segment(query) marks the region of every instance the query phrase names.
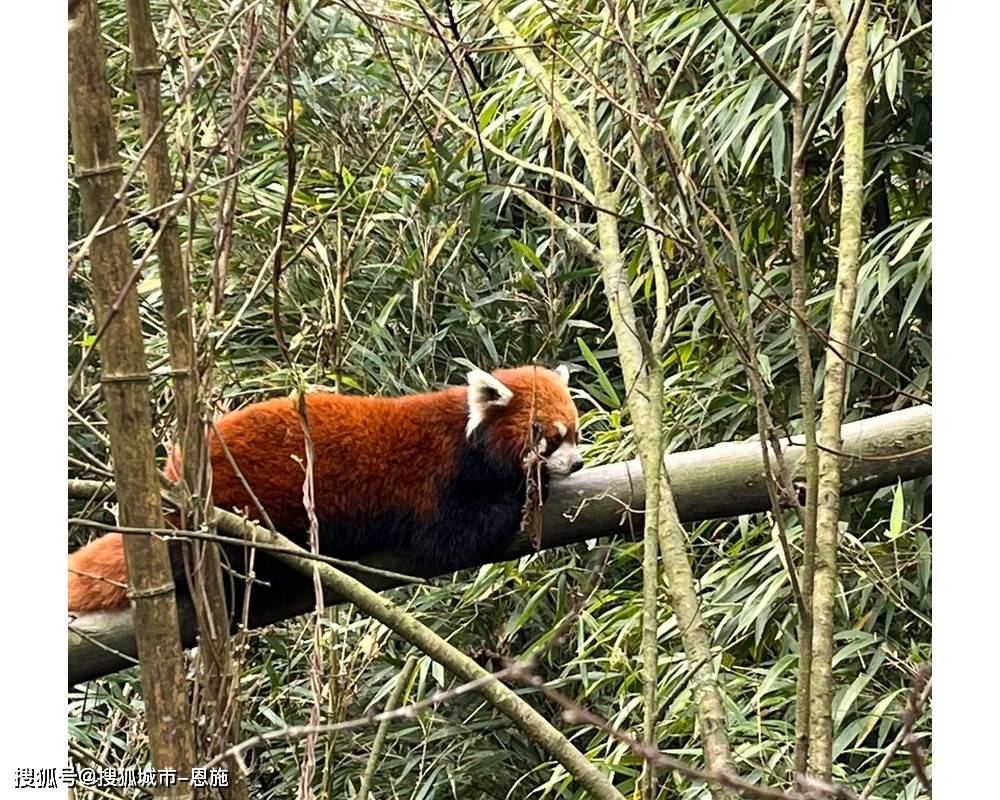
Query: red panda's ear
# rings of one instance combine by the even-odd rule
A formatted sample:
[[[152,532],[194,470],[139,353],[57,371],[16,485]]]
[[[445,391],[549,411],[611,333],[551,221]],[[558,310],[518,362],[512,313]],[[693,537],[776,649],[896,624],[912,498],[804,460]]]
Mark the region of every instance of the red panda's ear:
[[[481,424],[490,408],[502,407],[509,404],[513,396],[513,392],[504,384],[492,375],[479,369],[474,369],[467,373],[468,387],[468,405],[469,413],[466,433],[468,437]]]
[[[568,385],[569,379],[569,370],[566,364],[560,364],[555,370],[556,374],[560,377],[565,385]]]

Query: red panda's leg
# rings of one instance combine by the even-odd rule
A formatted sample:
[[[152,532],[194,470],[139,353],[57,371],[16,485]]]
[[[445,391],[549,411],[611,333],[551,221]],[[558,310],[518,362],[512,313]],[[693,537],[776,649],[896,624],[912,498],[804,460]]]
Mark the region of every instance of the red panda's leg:
[[[122,534],[112,533],[101,537],[69,555],[68,596],[68,609],[74,612],[84,612],[122,608],[128,606],[127,587],[127,578]]]

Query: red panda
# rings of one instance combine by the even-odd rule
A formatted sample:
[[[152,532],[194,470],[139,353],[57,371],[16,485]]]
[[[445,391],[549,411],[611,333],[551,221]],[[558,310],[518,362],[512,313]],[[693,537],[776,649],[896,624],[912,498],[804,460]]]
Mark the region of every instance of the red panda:
[[[526,489],[522,459],[533,436],[541,436],[543,487],[550,476],[566,476],[583,466],[577,447],[577,411],[567,389],[568,370],[529,366],[487,373],[480,370],[469,371],[467,386],[394,399],[311,392],[304,399],[309,430],[314,446],[314,501],[322,554],[351,560],[388,548],[407,554],[417,574],[429,575],[469,566],[519,530]],[[281,398],[254,404],[220,418],[210,442],[213,504],[228,510],[236,509],[259,519],[257,508],[231,464],[231,459],[277,529],[301,546],[307,546],[308,517],[303,505],[304,439],[294,400]],[[69,609],[74,612],[116,609],[128,605],[122,534],[110,533],[73,552],[69,559]],[[255,574],[267,584],[253,587],[254,602],[261,602],[260,593],[285,591],[302,577],[260,553],[255,557]],[[244,548],[227,548],[227,555],[239,572]],[[168,465],[168,476],[177,480],[177,464]]]

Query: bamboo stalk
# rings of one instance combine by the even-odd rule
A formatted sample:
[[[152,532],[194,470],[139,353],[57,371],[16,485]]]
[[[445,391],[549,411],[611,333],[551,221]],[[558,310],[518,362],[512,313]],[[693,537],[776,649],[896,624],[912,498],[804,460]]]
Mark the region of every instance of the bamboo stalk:
[[[179,497],[179,521],[181,528],[200,528],[199,510],[192,500],[210,495],[206,473],[207,449],[199,411],[199,374],[196,351],[189,275],[182,256],[176,216],[161,214],[162,231],[157,246],[166,331],[172,372],[177,426],[176,440],[183,455]],[[208,754],[226,749],[239,736],[238,677],[231,653],[228,618],[218,545],[212,542],[193,542],[190,546],[195,603],[199,621],[198,677],[200,682],[198,716],[206,720],[203,748]],[[144,164],[151,207],[167,208],[175,195],[163,120],[163,107],[160,89],[161,65],[148,0],[126,0],[129,39],[144,142],[149,149]],[[247,797],[246,781],[234,760],[228,764],[231,779],[224,791],[225,797],[236,800]],[[211,503],[205,503],[206,523],[211,531]]]
[[[656,727],[658,712],[658,643],[657,638],[659,611],[659,540],[660,474],[662,469],[663,435],[659,425],[649,431],[655,439],[649,443],[651,457],[643,460],[643,466],[651,478],[644,503],[645,513],[643,537],[643,637],[642,641],[643,717],[643,742],[652,748],[657,748]],[[645,222],[651,227],[646,229],[646,246],[655,287],[656,320],[650,339],[650,349],[658,356],[650,366],[659,373],[659,362],[670,330],[667,303],[669,285],[662,259],[660,241],[650,228],[656,224],[656,211],[652,197],[645,191],[647,170],[639,126],[633,121],[631,126],[633,168],[639,184],[640,204]],[[641,782],[642,796],[651,800],[658,795],[657,775],[653,763],[645,761]],[[632,64],[625,77],[630,106],[638,113],[638,64]],[[655,393],[650,402],[662,416],[662,374],[655,374],[650,381],[650,390]],[[592,120],[591,129],[596,127]]]
[[[154,452],[147,369],[135,287],[123,292],[133,270],[128,232],[124,226],[117,226],[125,211],[115,197],[122,175],[113,120],[96,0],[81,0],[74,6],[69,35],[69,113],[76,173],[85,225],[90,228],[110,208],[108,219],[114,229],[95,238],[90,253],[95,318],[98,326],[108,326],[100,345],[102,389],[107,408],[108,430],[117,488],[120,522],[127,526],[163,526],[163,520]],[[172,768],[187,776],[194,763],[194,742],[171,569],[166,542],[152,537],[125,537],[125,553],[134,618],[152,762],[157,769]],[[175,786],[154,788],[155,797],[192,798],[191,784],[179,781]]]
[[[838,590],[837,559],[842,483],[841,465],[834,453],[842,448],[842,422],[846,374],[846,363],[842,350],[831,347],[827,349],[822,411],[819,427],[818,483],[816,525],[816,558],[812,606],[813,619],[808,768],[810,775],[829,782],[832,766],[833,725],[831,704],[834,690],[832,669],[835,604]],[[851,339],[861,244],[864,182],[864,128],[866,100],[865,77],[867,66],[867,0],[858,0],[864,4],[846,51],[847,74],[843,118],[843,168],[838,265],[835,290],[831,306],[829,341],[846,345]]]
[[[805,27],[793,91],[797,98],[792,108],[792,158],[789,186],[791,224],[790,247],[792,254],[790,276],[793,289],[791,300],[791,322],[799,374],[800,399],[804,430],[806,435],[805,502],[803,509],[803,548],[799,582],[804,611],[800,615],[797,636],[799,647],[798,680],[796,688],[794,770],[796,774],[804,773],[808,762],[810,678],[812,658],[812,598],[814,579],[818,474],[818,450],[816,436],[816,406],[814,394],[814,375],[806,319],[806,304],[809,296],[805,262],[805,216],[803,194],[805,175],[805,154],[802,147],[804,131],[805,103],[805,75],[810,55],[817,0],[807,0],[805,8]]]
[[[658,602],[660,579],[659,563],[660,549],[660,518],[662,478],[666,476],[662,461],[662,446],[659,426],[656,426],[656,436],[644,444],[645,456],[642,460],[644,474],[651,476],[644,501],[643,554],[642,678],[643,682],[643,740],[646,745],[658,750],[656,731],[658,705],[658,641],[659,613]],[[652,764],[647,762],[643,766],[642,786],[644,799],[653,800],[657,795],[656,773]],[[662,374],[654,376],[651,389],[657,393],[652,403],[654,408],[662,409]]]
[[[492,19],[511,51],[552,106],[553,112],[570,132],[582,154],[593,186],[596,203],[599,268],[626,386],[626,405],[635,429],[640,460],[649,473],[660,473],[655,491],[646,493],[646,510],[656,530],[660,556],[687,658],[699,666],[692,680],[706,765],[710,771],[733,772],[724,708],[716,680],[710,636],[702,618],[685,536],[675,505],[668,471],[661,468],[660,435],[662,412],[662,376],[659,354],[653,351],[648,336],[638,320],[621,251],[618,222],[618,194],[614,191],[597,131],[585,123],[554,79],[538,60],[529,44],[520,36],[514,24],[496,4],[492,8]],[[713,799],[726,800],[737,797],[732,790],[715,784],[711,788]],[[546,216],[550,219],[558,217],[549,210]],[[648,507],[651,502],[658,503],[655,509]],[[652,548],[646,547],[647,559]]]
[[[387,719],[379,723],[359,789],[354,800],[369,800],[372,784],[382,756],[383,749],[391,722]],[[386,713],[394,711],[402,704],[403,697],[409,685],[410,679],[418,663],[416,655],[411,655],[407,659],[399,673],[396,684],[388,698],[384,709]]]

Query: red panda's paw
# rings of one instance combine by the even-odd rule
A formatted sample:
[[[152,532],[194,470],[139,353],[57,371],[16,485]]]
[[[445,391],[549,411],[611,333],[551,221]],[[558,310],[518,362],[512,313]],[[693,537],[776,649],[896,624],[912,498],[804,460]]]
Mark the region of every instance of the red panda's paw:
[[[122,534],[114,533],[103,536],[69,555],[68,596],[68,609],[72,612],[88,612],[123,608],[128,605],[127,582]]]

